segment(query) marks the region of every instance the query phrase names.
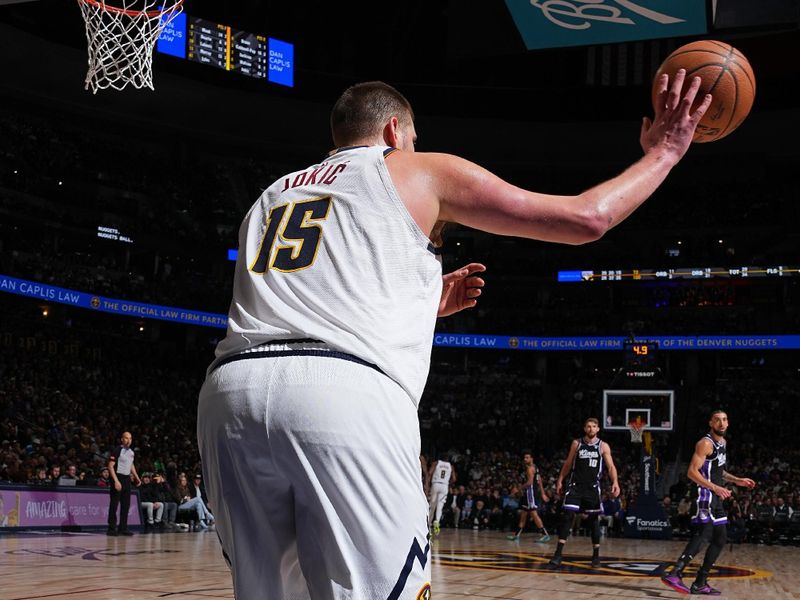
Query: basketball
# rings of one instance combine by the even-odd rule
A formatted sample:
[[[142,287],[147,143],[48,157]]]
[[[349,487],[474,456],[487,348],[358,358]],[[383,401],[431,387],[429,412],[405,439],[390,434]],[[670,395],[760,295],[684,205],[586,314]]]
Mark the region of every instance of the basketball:
[[[756,87],[754,74],[751,66],[743,54],[728,44],[719,41],[703,40],[687,44],[672,52],[661,65],[655,76],[652,91],[652,99],[654,108],[658,100],[657,81],[662,74],[667,73],[671,80],[680,68],[685,68],[686,78],[683,88],[685,93],[693,77],[698,76],[702,81],[692,111],[701,103],[705,94],[711,93],[713,97],[712,103],[697,128],[693,141],[700,143],[719,140],[733,132],[744,120],[752,108]]]

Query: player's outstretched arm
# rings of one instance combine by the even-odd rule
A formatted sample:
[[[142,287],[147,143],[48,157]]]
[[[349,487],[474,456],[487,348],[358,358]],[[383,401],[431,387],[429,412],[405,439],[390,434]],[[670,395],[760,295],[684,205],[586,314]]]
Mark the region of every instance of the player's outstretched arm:
[[[691,112],[691,105],[700,86],[700,79],[695,77],[682,99],[679,94],[686,74],[680,71],[672,82],[661,81],[663,103],[652,120],[644,119],[639,139],[646,155],[619,175],[576,196],[548,195],[525,190],[510,184],[488,171],[471,162],[452,155],[427,153],[394,153],[396,158],[387,160],[392,177],[414,218],[424,231],[430,232],[438,221],[456,222],[491,233],[572,244],[581,244],[595,240],[622,221],[648,198],[686,152],[698,123],[710,103],[710,97],[706,97],[696,111]]]
[[[607,443],[603,442],[603,448],[602,453],[606,466],[606,468],[612,483],[611,493],[615,498],[619,496],[620,490],[618,479],[618,473],[615,465],[613,459],[610,447]]]
[[[711,455],[713,451],[712,443],[706,437],[697,442],[687,473],[687,477],[696,484],[707,489],[722,499],[726,499],[731,496],[731,491],[724,487],[714,484],[703,476],[701,469],[707,457]]]

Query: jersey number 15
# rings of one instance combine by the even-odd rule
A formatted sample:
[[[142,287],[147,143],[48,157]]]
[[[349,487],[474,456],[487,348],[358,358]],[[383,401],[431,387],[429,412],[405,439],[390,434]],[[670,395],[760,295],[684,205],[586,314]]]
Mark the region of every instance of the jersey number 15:
[[[257,257],[249,269],[253,272],[264,274],[270,269],[282,272],[293,272],[307,268],[313,264],[322,238],[322,225],[316,222],[325,220],[328,216],[332,197],[324,197],[276,206],[271,209],[267,220],[265,233],[260,245]]]

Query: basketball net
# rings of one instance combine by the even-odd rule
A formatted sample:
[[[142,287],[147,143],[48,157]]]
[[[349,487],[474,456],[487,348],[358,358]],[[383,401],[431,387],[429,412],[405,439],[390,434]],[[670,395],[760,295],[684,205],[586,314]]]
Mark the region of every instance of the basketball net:
[[[88,48],[88,70],[85,81],[85,89],[91,89],[95,94],[100,89],[112,88],[120,91],[129,84],[138,89],[146,87],[153,90],[152,73],[152,57],[155,44],[161,32],[183,9],[183,0],[116,0],[113,6],[104,0],[78,0],[85,23]]]
[[[646,423],[638,417],[627,425],[630,432],[631,438],[631,443],[641,444],[643,441],[643,434],[646,427]]]

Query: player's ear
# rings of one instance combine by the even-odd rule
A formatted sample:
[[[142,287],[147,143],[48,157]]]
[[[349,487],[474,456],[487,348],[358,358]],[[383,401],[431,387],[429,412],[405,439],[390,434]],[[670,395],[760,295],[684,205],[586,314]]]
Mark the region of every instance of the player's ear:
[[[399,127],[399,121],[396,116],[392,116],[383,127],[383,139],[386,145],[394,148],[398,148],[400,144]]]

